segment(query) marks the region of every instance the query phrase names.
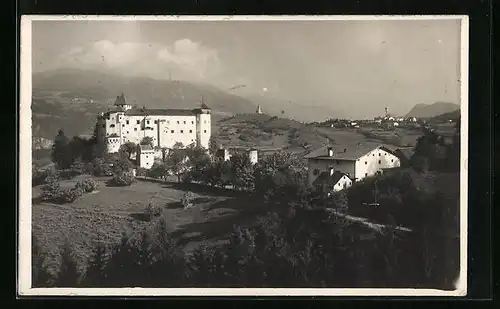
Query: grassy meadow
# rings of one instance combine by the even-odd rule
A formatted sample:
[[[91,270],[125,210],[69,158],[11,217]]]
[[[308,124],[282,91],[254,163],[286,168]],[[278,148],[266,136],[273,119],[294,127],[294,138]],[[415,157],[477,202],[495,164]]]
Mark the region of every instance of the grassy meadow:
[[[138,180],[129,187],[106,187],[107,178],[99,178],[91,177],[100,183],[97,191],[84,195],[73,203],[61,205],[39,202],[40,187],[33,187],[32,222],[32,232],[48,252],[48,266],[51,271],[56,271],[59,261],[59,249],[67,238],[74,247],[77,261],[81,267],[89,257],[95,241],[100,240],[110,247],[120,241],[123,231],[133,234],[153,226],[153,222],[149,222],[144,215],[144,208],[150,201],[163,208],[163,216],[167,223],[169,231],[184,244],[187,251],[192,250],[201,242],[216,244],[227,234],[231,232],[234,224],[240,225],[255,218],[252,214],[261,210],[250,198],[226,190],[206,188],[195,185],[188,185],[146,180]],[[180,203],[181,196],[188,191],[194,192],[194,201],[195,207],[185,210]],[[92,176],[79,176],[73,179],[60,182],[62,187],[73,187],[78,180],[89,178]]]

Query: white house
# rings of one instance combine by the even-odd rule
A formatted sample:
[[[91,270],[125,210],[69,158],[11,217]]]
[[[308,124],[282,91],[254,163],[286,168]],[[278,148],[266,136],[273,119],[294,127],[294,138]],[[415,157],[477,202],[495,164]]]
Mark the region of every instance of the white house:
[[[352,185],[352,181],[346,174],[339,171],[335,171],[334,168],[330,168],[329,171],[325,171],[321,172],[319,176],[313,181],[313,186],[314,186],[322,190],[322,192],[328,193],[340,191],[350,187]]]
[[[185,146],[195,143],[197,145],[208,149],[209,140],[211,135],[211,110],[204,103],[200,108],[194,109],[157,109],[135,108],[128,104],[123,93],[116,98],[115,104],[116,108],[98,116],[97,124],[98,136],[99,141],[102,145],[106,144],[108,153],[117,152],[122,144],[129,142],[139,144],[144,137],[151,137],[154,147],[163,148],[171,148],[177,143],[181,143]]]
[[[155,150],[149,145],[139,145],[137,149],[137,156],[136,154],[137,161],[137,165],[142,168],[150,169],[153,165],[155,160]]]
[[[314,151],[305,156],[308,161],[308,181],[311,186],[314,182],[323,172],[334,173],[336,170],[344,174],[354,181],[359,181],[366,177],[373,176],[384,169],[398,167],[400,166],[400,159],[386,146],[369,142],[364,143],[358,143],[353,145],[335,146],[325,146]]]

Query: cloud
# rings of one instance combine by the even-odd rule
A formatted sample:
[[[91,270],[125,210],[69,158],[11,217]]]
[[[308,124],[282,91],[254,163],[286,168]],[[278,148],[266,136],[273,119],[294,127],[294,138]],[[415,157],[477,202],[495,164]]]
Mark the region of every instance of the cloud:
[[[121,42],[117,43],[107,40],[96,41],[88,46],[77,46],[70,49],[58,57],[59,65],[65,67],[94,68],[109,69],[118,71],[124,73],[157,77],[159,76],[168,77],[167,70],[173,69],[179,77],[199,79],[209,78],[211,73],[217,72],[219,67],[219,60],[216,50],[186,38],[173,42],[170,46],[137,42]]]

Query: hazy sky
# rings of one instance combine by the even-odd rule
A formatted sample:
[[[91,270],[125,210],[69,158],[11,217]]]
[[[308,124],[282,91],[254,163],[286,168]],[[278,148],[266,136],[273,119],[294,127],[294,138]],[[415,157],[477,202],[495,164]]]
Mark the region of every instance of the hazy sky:
[[[371,117],[382,113],[385,105],[395,114],[405,114],[414,104],[441,101],[459,103],[460,25],[460,20],[406,21],[214,21],[210,22],[166,21],[33,21],[33,71],[41,71],[64,67],[92,68],[157,78],[182,79],[213,84],[224,90],[243,83],[246,87],[233,90],[235,94],[261,94],[269,97],[313,104],[337,106],[353,115]]]

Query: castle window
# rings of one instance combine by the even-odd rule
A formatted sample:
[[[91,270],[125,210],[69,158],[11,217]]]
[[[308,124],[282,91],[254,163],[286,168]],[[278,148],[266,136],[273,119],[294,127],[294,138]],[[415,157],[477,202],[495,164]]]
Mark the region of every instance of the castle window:
[[[171,130],[171,133],[174,133],[174,130]]]
[[[154,120],[154,124],[157,124],[158,122],[158,120]]]
[[[138,121],[135,123],[140,124],[140,120],[136,120]]]
[[[147,120],[147,124],[150,124],[150,122],[151,121]]]
[[[369,174],[365,173],[365,177],[369,176],[367,175]]]
[[[183,121],[184,124],[186,124],[186,121]]]
[[[122,127],[126,126],[124,125],[126,124],[122,124]]]
[[[181,122],[177,121],[177,125],[178,124]]]
[[[207,133],[206,129],[205,131],[204,129],[204,133]]]
[[[129,124],[129,120],[126,120],[126,124]]]
[[[192,130],[189,130],[189,133],[192,133]]]
[[[111,123],[110,128],[114,128],[115,126],[116,125],[112,124]]]
[[[127,131],[127,134],[129,134],[129,131]]]
[[[378,164],[381,164],[381,160],[380,161],[379,159]]]
[[[365,161],[365,165],[367,165],[367,161]]]
[[[180,130],[180,133],[183,133],[183,130]]]
[[[192,124],[194,124],[194,121],[191,121]]]
[[[391,162],[394,162],[393,158],[392,160],[391,158]]]
[[[381,153],[377,154],[380,156],[381,156]]]
[[[137,128],[134,128],[134,131],[137,131]]]

